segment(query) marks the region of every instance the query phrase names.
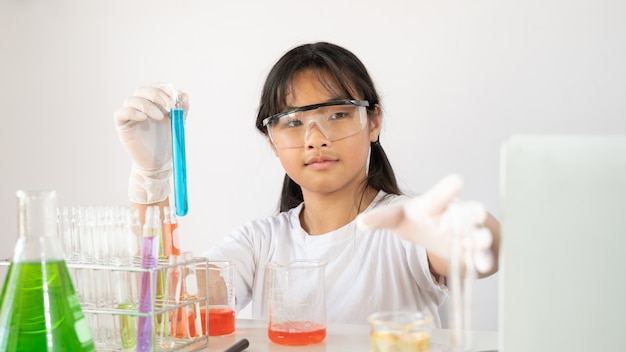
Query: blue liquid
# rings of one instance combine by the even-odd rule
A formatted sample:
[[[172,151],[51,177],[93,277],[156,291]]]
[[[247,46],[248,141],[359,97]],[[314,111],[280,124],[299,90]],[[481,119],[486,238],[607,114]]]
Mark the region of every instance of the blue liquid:
[[[188,210],[187,185],[186,176],[186,160],[185,145],[184,122],[184,110],[180,108],[174,108],[170,110],[170,116],[172,147],[173,172],[175,204],[176,210],[176,215],[183,216],[187,214]]]

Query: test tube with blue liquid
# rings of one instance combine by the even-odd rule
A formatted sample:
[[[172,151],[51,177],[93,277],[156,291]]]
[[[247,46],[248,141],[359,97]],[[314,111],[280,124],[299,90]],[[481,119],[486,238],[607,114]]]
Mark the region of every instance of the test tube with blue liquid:
[[[170,123],[171,129],[172,151],[173,170],[174,192],[176,215],[181,216],[185,216],[188,211],[187,184],[186,177],[186,163],[185,144],[184,121],[184,112],[181,92],[176,92],[174,107],[170,109]]]

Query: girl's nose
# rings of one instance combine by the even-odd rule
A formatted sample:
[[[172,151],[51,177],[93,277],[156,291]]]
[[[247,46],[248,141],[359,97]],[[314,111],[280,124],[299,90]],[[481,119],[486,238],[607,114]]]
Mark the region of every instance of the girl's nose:
[[[324,131],[317,122],[311,121],[308,125],[306,130],[305,137],[305,147],[310,148],[322,147],[323,146],[328,146],[331,141],[328,137]]]

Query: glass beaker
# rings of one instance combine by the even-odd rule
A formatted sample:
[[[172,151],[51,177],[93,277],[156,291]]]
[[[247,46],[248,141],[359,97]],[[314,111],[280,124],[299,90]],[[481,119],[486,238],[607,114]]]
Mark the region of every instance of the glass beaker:
[[[326,333],[325,275],[325,262],[314,260],[300,260],[292,262],[287,265],[282,265],[275,263],[268,263],[265,268],[268,311],[268,336],[271,341],[283,345],[307,345],[321,342],[325,339]]]
[[[229,261],[209,261],[209,288],[208,301],[209,305],[208,309],[209,319],[209,336],[218,336],[231,334],[235,332],[235,305],[234,282],[235,267],[233,262]],[[206,308],[201,310],[206,313]],[[202,321],[206,320],[205,316]]]
[[[430,336],[433,320],[431,315],[418,312],[404,311],[390,311],[388,312],[380,312],[372,314],[368,318],[370,325],[370,352],[430,352]]]
[[[0,351],[58,351],[62,350],[81,351],[95,351],[91,333],[73,286],[62,251],[57,241],[56,200],[56,191],[18,191],[18,228],[19,236],[12,261],[6,277],[0,301]]]

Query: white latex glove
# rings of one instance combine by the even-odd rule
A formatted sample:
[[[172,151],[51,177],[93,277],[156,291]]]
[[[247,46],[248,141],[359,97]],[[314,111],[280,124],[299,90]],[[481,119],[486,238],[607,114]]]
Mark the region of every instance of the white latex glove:
[[[169,181],[172,169],[169,109],[174,106],[177,96],[182,102],[186,119],[189,105],[187,95],[178,91],[168,84],[164,83],[155,83],[148,86],[138,88],[133,95],[125,100],[123,107],[114,113],[115,124],[120,140],[131,157],[133,161],[129,183],[129,198],[131,202],[142,204],[156,203],[167,198],[170,193]]]
[[[455,200],[463,185],[463,181],[458,175],[451,175],[442,179],[423,195],[404,201],[376,208],[371,211],[359,215],[357,219],[357,225],[365,229],[389,229],[399,236],[422,246],[428,251],[446,259],[450,259],[451,236],[454,232],[462,236],[464,247],[473,251],[475,269],[481,272],[487,272],[493,265],[493,258],[490,247],[492,240],[492,233],[483,226],[487,213],[483,206],[476,202],[464,202]]]

